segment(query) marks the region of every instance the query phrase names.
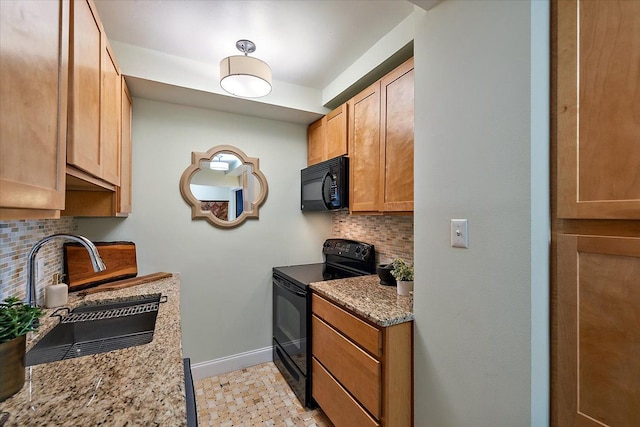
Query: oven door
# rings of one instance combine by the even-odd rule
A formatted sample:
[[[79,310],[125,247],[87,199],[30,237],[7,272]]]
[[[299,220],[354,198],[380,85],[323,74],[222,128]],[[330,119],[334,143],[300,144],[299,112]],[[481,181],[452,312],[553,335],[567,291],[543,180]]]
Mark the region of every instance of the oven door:
[[[287,355],[304,375],[307,375],[307,294],[305,290],[279,276],[273,275],[273,334],[274,338],[279,344]]]

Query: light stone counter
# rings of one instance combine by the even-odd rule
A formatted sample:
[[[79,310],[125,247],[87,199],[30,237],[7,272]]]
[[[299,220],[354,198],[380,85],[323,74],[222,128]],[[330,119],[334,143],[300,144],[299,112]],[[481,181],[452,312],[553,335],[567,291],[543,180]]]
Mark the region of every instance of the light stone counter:
[[[182,358],[180,316],[180,282],[178,277],[173,277],[115,291],[102,292],[80,297],[71,292],[68,306],[73,307],[89,301],[158,293],[168,296],[167,302],[160,304],[152,343],[95,355],[90,355],[26,368],[25,385],[21,391],[0,404],[0,412],[10,413],[6,426],[153,426],[186,426],[186,413],[184,375]],[[45,310],[41,328],[28,345],[30,347],[58,322],[57,318],[48,318],[52,310]]]
[[[313,291],[338,304],[349,309],[363,317],[380,326],[385,327],[414,320],[413,309],[413,296],[398,296],[396,287],[380,285],[380,278],[376,275],[363,276],[312,283],[309,285]]]

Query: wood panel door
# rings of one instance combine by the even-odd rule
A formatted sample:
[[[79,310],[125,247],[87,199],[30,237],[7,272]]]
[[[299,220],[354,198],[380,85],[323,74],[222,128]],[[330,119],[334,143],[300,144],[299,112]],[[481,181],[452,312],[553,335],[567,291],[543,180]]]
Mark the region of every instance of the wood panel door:
[[[349,129],[350,185],[349,183],[350,196],[349,203],[351,212],[379,212],[380,142],[380,82],[378,81],[348,101],[349,109]]]
[[[556,372],[558,376],[557,413],[554,422],[557,426],[630,427],[640,425],[640,237],[617,237],[559,234],[557,238],[558,290],[558,323]]]
[[[104,40],[104,34],[93,2],[89,0],[74,0],[71,14],[70,57],[70,85],[67,149],[67,163],[87,172],[96,177],[101,177],[103,156],[101,146],[100,112],[101,102],[101,72],[103,64],[102,59]]]
[[[121,166],[120,162],[121,152],[121,131],[120,127],[121,117],[121,80],[120,71],[112,51],[104,36],[103,38],[102,59],[102,76],[100,118],[100,136],[101,162],[101,178],[110,183],[119,186],[120,182]]]
[[[558,218],[570,218],[640,219],[640,113],[639,109],[640,101],[640,2],[623,0],[589,1],[563,0],[557,2],[557,29],[558,45],[557,74],[558,190]]]
[[[324,125],[326,120],[324,117],[309,125],[307,131],[308,155],[307,164],[309,166],[323,161],[325,141],[325,127]]]
[[[121,173],[120,186],[117,191],[118,203],[117,216],[125,216],[132,212],[132,137],[131,133],[132,117],[132,99],[125,81],[124,77],[121,77]]]
[[[414,207],[414,86],[413,57],[381,79],[381,135],[380,166],[380,206],[383,211],[401,211],[412,212]]]
[[[0,127],[0,219],[53,218],[59,217],[59,211],[64,208],[66,140],[69,5],[68,1],[32,2],[2,2],[0,4],[0,113],[2,120]]]
[[[326,125],[325,141],[326,151],[324,158],[328,160],[348,153],[348,124],[347,120],[348,116],[348,105],[345,103],[326,115]]]

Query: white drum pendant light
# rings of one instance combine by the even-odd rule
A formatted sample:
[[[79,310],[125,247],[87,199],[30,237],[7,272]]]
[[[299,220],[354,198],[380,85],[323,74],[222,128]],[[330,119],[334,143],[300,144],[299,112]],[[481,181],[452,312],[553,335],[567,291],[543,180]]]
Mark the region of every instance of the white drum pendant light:
[[[252,98],[265,96],[271,92],[272,72],[268,64],[256,58],[248,56],[248,53],[253,53],[256,49],[255,44],[248,40],[238,40],[236,46],[244,55],[237,55],[224,58],[220,63],[220,86],[227,92],[235,96]]]
[[[214,160],[210,162],[210,169],[220,171],[228,171],[229,169],[229,164],[225,162],[221,161],[221,157],[217,155],[217,160],[214,159]]]

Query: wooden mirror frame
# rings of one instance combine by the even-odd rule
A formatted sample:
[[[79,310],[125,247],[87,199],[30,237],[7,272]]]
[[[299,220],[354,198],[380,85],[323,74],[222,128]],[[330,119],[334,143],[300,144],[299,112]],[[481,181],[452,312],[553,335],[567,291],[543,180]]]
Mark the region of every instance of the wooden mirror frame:
[[[268,186],[266,178],[259,168],[259,159],[247,156],[243,151],[235,147],[228,145],[220,145],[211,148],[206,152],[192,152],[191,160],[191,164],[183,173],[180,180],[180,191],[183,198],[191,207],[191,213],[192,219],[204,219],[215,226],[223,228],[232,228],[240,225],[247,219],[259,219],[259,208],[264,202],[267,196],[268,190]],[[210,211],[204,211],[201,207],[201,201],[196,198],[193,194],[190,186],[192,177],[201,170],[201,162],[213,160],[215,156],[224,153],[235,155],[243,164],[252,166],[252,170],[251,174],[256,178],[260,186],[259,194],[255,200],[238,217],[231,221],[225,221],[217,217]]]

